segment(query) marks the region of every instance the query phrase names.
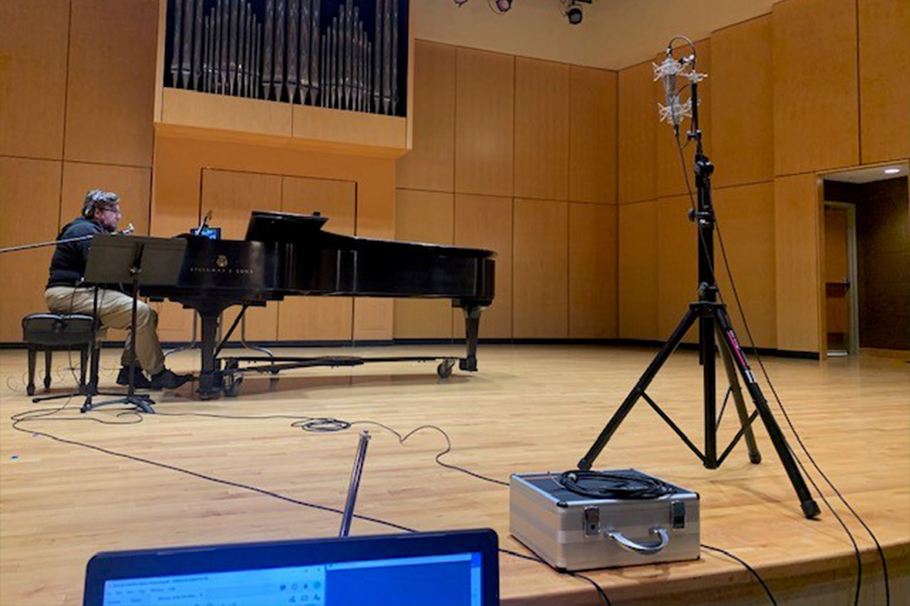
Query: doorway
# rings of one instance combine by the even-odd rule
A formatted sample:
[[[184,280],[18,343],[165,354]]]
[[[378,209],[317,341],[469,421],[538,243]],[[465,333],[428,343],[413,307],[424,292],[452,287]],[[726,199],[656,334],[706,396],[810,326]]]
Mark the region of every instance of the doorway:
[[[908,188],[908,164],[902,163],[866,167],[822,175],[824,186],[823,250],[819,251],[822,258],[821,270],[823,314],[824,318],[823,343],[828,356],[864,354],[904,356],[910,354],[910,192]]]
[[[824,211],[825,239],[825,301],[827,322],[826,339],[826,348],[829,356],[855,355],[859,352],[858,319],[858,298],[856,230],[856,206],[848,203],[826,201]]]

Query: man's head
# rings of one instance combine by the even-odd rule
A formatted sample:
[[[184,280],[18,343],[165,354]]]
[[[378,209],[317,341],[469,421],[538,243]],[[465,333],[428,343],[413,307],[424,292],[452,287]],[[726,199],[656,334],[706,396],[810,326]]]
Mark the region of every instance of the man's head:
[[[98,222],[107,232],[114,232],[118,225],[121,216],[120,207],[120,197],[115,193],[95,189],[87,192],[84,202],[82,214],[84,218]]]

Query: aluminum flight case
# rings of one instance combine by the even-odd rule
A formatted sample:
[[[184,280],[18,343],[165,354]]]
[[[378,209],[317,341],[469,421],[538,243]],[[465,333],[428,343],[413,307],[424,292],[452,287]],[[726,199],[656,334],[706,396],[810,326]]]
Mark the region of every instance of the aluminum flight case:
[[[668,493],[653,499],[621,499],[593,498],[570,491],[557,481],[562,474],[553,472],[513,474],[510,479],[510,533],[554,568],[561,571],[571,571],[698,559],[700,551],[700,501],[697,493],[676,486],[634,469],[603,471],[609,474],[624,474],[633,479],[662,482]]]

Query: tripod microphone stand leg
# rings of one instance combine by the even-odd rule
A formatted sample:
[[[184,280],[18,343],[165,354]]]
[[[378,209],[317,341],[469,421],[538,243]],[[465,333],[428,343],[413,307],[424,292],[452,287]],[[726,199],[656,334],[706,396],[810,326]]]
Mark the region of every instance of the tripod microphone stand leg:
[[[715,315],[719,330],[746,385],[755,406],[768,432],[780,460],[800,501],[802,510],[806,518],[815,518],[821,513],[806,484],[788,444],[741,350],[725,308],[717,305]]]
[[[761,462],[761,455],[758,449],[748,412],[743,397],[741,387],[731,353],[718,323],[715,323],[718,348],[719,348],[740,422],[743,428],[743,432],[749,456],[750,462],[757,465]]]
[[[578,463],[578,468],[585,471],[589,470],[596,459],[625,418],[643,394],[663,365],[679,344],[698,317],[698,304],[692,304],[684,317],[648,367],[635,386],[611,418],[587,453]]]

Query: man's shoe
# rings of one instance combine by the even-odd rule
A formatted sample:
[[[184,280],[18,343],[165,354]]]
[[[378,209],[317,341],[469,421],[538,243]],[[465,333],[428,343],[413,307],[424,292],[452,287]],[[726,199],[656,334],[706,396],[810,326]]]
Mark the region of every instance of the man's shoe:
[[[134,370],[134,388],[139,389],[148,389],[152,388],[152,384],[145,376],[142,372],[141,368],[137,367]],[[128,365],[122,367],[119,372],[116,381],[118,385],[129,386],[130,368]]]
[[[192,375],[180,375],[176,374],[170,370],[166,369],[152,376],[151,383],[151,389],[176,389],[192,379]]]

